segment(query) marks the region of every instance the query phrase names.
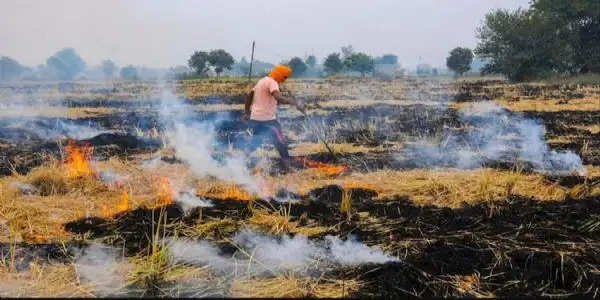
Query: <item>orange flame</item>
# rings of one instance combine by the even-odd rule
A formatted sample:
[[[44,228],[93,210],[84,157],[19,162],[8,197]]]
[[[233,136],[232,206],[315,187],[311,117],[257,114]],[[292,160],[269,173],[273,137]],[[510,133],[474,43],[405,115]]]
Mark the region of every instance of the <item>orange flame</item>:
[[[129,196],[126,188],[124,187],[122,191],[121,198],[120,196],[119,202],[117,205],[117,212],[120,213],[129,210]]]
[[[107,205],[103,205],[101,209],[101,216],[105,219],[109,219],[113,218],[113,211]]]
[[[305,158],[301,159],[298,161],[306,167],[313,168],[318,172],[330,176],[336,176],[341,174],[349,170],[349,168],[345,166],[336,165],[323,163],[321,162],[315,161]]]
[[[68,177],[80,177],[89,176],[93,174],[89,161],[92,155],[93,149],[89,144],[78,146],[74,141],[70,140],[68,144],[65,148],[65,150],[67,153],[66,164]]]
[[[250,200],[251,198],[250,194],[244,190],[241,189],[238,185],[234,184],[227,184],[222,194],[222,198],[225,199],[246,200]]]
[[[360,182],[356,180],[350,180],[345,180],[343,184],[343,187],[346,189],[358,188],[362,189],[375,190],[375,187],[372,185],[366,183]]]
[[[156,188],[157,204],[163,206],[168,205],[174,203],[173,192],[173,190],[170,183],[168,178],[160,176],[155,182],[156,186]]]

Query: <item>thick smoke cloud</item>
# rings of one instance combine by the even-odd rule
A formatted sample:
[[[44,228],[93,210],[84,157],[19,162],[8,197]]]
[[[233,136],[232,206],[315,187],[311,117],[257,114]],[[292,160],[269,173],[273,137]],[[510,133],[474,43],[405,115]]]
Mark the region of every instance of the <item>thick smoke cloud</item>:
[[[481,167],[488,163],[500,162],[513,163],[522,163],[537,171],[554,174],[567,174],[576,173],[582,175],[586,173],[581,158],[576,154],[570,151],[562,152],[551,150],[544,138],[546,132],[544,125],[535,120],[526,118],[520,114],[511,112],[495,104],[485,103],[475,103],[472,108],[462,113],[460,117],[462,122],[466,125],[466,129],[455,131],[447,128],[439,144],[429,143],[405,147],[399,159],[411,159],[418,167],[445,166],[463,168],[467,169]]]
[[[246,165],[246,157],[239,152],[226,157],[223,156],[223,150],[216,151],[216,136],[214,124],[218,120],[213,120],[204,122],[186,119],[186,115],[195,108],[186,104],[167,89],[163,87],[161,95],[160,119],[167,131],[167,144],[174,148],[178,158],[189,164],[191,170],[198,176],[212,176],[223,181],[239,184],[252,193],[259,193],[259,183],[250,173]]]
[[[216,271],[226,273],[241,269],[247,270],[255,275],[264,274],[269,274],[286,271],[304,272],[310,269],[317,269],[321,266],[330,265],[356,266],[361,264],[374,263],[380,264],[399,260],[383,252],[377,247],[369,247],[357,241],[353,238],[344,241],[335,236],[327,236],[323,241],[313,241],[302,235],[289,236],[285,235],[279,237],[266,235],[249,230],[244,230],[237,233],[233,238],[233,242],[241,249],[235,257],[222,253],[215,244],[204,240],[196,242],[191,241],[171,240],[169,244],[170,251],[176,261],[195,264],[207,265]]]

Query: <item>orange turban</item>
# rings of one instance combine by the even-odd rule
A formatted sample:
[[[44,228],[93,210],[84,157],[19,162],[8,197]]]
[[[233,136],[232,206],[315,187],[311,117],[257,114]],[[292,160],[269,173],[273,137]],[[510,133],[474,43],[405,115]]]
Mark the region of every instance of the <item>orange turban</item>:
[[[287,78],[291,76],[293,70],[289,67],[284,65],[278,65],[274,67],[269,75],[272,78],[279,83],[283,83]]]

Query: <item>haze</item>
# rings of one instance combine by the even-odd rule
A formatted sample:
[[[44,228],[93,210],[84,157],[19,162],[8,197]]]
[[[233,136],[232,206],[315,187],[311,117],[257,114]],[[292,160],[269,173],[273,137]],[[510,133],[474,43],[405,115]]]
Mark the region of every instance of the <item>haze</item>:
[[[256,58],[275,63],[297,56],[303,57],[308,54],[315,54],[320,60],[330,52],[340,52],[340,47],[351,44],[355,49],[375,56],[387,53],[397,54],[403,66],[412,67],[421,61],[437,66],[443,65],[450,49],[457,46],[475,47],[476,43],[475,32],[485,14],[493,9],[527,7],[530,0],[431,0],[399,1],[393,0],[347,1],[269,1],[263,0],[243,1],[135,0],[121,1],[117,0],[91,1],[63,0],[42,1],[20,0],[16,1],[0,0],[0,56],[9,56],[27,65],[33,66],[44,63],[47,57],[66,47],[73,47],[92,66],[109,57],[120,65],[131,64],[152,67],[168,67],[185,64],[194,50],[226,49],[237,59],[250,56],[251,40],[256,40]]]

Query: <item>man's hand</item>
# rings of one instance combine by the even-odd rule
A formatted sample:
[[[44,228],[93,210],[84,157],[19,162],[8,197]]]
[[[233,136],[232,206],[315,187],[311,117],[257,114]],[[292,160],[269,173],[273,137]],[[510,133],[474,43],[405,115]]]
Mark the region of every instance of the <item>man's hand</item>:
[[[242,121],[248,121],[250,118],[249,114],[244,114],[241,118]]]

